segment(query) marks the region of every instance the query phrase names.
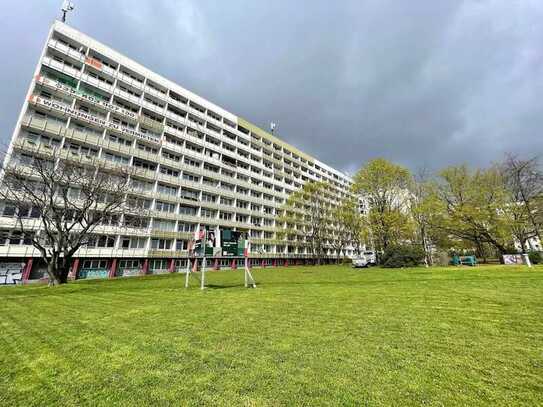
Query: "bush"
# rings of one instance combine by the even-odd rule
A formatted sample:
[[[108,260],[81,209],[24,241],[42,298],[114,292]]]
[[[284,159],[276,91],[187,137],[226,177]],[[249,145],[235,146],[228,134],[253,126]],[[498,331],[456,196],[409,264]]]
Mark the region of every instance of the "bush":
[[[530,251],[528,254],[530,262],[533,264],[538,264],[542,262],[542,257],[540,252],[538,251]]]
[[[393,246],[386,249],[382,256],[381,263],[383,267],[391,268],[410,267],[422,264],[424,260],[424,251],[419,246],[405,245]]]

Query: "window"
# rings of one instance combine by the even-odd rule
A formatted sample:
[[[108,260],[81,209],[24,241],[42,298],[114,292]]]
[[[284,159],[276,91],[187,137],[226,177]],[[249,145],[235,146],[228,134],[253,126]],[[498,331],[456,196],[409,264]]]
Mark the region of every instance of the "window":
[[[166,212],[171,213],[175,213],[175,208],[176,204],[172,203],[169,203],[160,201],[156,201],[155,205],[155,209],[158,211]]]
[[[199,168],[201,164],[200,162],[193,160],[189,158],[185,157],[184,159],[184,163],[190,166],[191,166]]]
[[[203,181],[202,179],[203,184],[214,187],[216,187],[218,183],[218,181],[212,179],[207,177],[203,177]]]
[[[146,199],[138,198],[129,198],[127,203],[129,207],[134,208],[145,209],[149,209],[151,206],[151,201]]]
[[[184,199],[195,201],[197,201],[199,197],[199,192],[195,190],[190,189],[182,188],[181,193],[181,197]]]
[[[218,173],[219,173],[219,167],[211,165],[212,164],[204,163],[204,169],[211,172]]]
[[[157,230],[163,231],[174,232],[176,227],[176,223],[175,221],[160,219],[154,219],[153,224],[153,228]]]
[[[167,271],[169,268],[168,264],[169,264],[168,260],[164,259],[154,259],[149,261],[149,268],[150,270],[155,272],[160,271]]]
[[[111,119],[112,122],[118,125],[130,128],[131,129],[135,129],[135,125],[129,122],[113,116]],[[131,145],[132,145],[131,141],[130,144]]]
[[[192,223],[186,223],[180,222],[178,225],[178,232],[194,232],[196,228],[196,224]]]
[[[109,161],[114,162],[119,164],[128,165],[129,161],[130,160],[126,157],[125,157],[107,152],[105,154],[105,159]]]
[[[111,135],[110,133],[109,138],[109,140],[116,143],[130,147],[132,145],[132,141],[123,138],[116,135]]]
[[[176,177],[178,177],[180,173],[179,172],[179,171],[166,167],[165,167],[161,165],[160,169],[160,173],[171,176]]]
[[[141,260],[120,260],[119,265],[119,269],[123,270],[130,269],[140,269],[141,264],[140,261]]]
[[[189,206],[180,205],[179,210],[179,214],[189,215],[194,216],[196,216],[197,210],[197,208]]]
[[[244,223],[248,221],[248,216],[239,214],[236,214],[236,222],[240,222]]]
[[[233,206],[234,204],[234,199],[230,198],[222,197],[221,195],[220,200],[220,204],[229,206]]]
[[[136,179],[132,179],[131,181],[132,187],[135,191],[146,192],[152,192],[154,187],[153,183],[141,180]]]
[[[133,162],[133,166],[144,169],[153,171],[156,170],[156,164],[146,161],[136,158],[134,158]]]
[[[217,197],[216,195],[212,195],[207,193],[202,193],[202,197],[201,200],[205,202],[210,202],[214,203],[217,201]]]
[[[183,141],[167,134],[165,136],[165,140],[166,142],[174,144],[181,147],[183,146]],[[173,126],[169,123],[168,124],[169,126]]]
[[[193,182],[199,182],[200,179],[199,176],[191,174],[192,173],[183,172],[183,174],[182,178],[185,180]]]
[[[170,250],[172,245],[172,240],[170,239],[152,239],[151,242],[151,247],[152,249],[161,250]]]
[[[87,269],[91,268],[96,269],[98,268],[105,269],[107,268],[107,260],[100,260],[94,259],[96,260],[84,260],[82,266],[82,268]]]
[[[158,153],[158,151],[157,149],[142,143],[139,143],[135,145],[138,149],[144,151],[148,153],[154,154]]]
[[[89,243],[89,244],[91,248],[95,246],[90,244],[91,243],[95,243],[96,248],[97,247],[115,247],[115,236],[99,235],[98,237],[97,235],[95,240]]]
[[[233,219],[233,215],[232,213],[220,211],[219,216],[220,219],[223,220],[231,221]]]
[[[180,162],[181,158],[179,155],[176,155],[171,153],[167,151],[162,151],[162,156],[168,159],[178,162]]]
[[[143,237],[132,237],[125,236],[121,237],[121,246],[120,244],[121,249],[141,249],[145,248],[145,243],[146,245],[147,238]]]
[[[176,250],[179,251],[183,251],[188,249],[188,241],[184,240],[182,240],[178,239],[177,241],[176,239]]]
[[[2,212],[2,216],[15,216],[16,210],[16,205],[7,203],[3,205]]]
[[[202,208],[201,211],[201,216],[204,217],[211,218],[215,218],[217,213],[217,211],[208,209],[206,208]]]
[[[158,192],[164,194],[168,195],[175,196],[177,195],[178,189],[175,187],[159,183],[157,189]]]
[[[187,149],[195,152],[200,153],[202,152],[202,148],[194,144],[187,142],[186,143],[186,147]],[[187,159],[188,158],[185,158],[185,162]]]
[[[225,182],[221,182],[221,188],[225,189],[226,190],[234,191],[235,187],[234,185]]]

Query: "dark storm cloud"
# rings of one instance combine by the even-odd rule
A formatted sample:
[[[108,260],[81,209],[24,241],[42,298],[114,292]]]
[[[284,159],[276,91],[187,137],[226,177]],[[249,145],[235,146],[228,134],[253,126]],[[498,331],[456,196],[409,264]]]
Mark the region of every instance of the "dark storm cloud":
[[[402,163],[414,169],[424,166],[435,169],[446,165],[467,162],[480,166],[501,158],[506,151],[538,155],[543,149],[543,138],[538,136],[543,120],[543,53],[541,49],[543,5],[540,1],[341,1],[106,1],[79,0],[70,18],[72,25],[191,90],[264,128],[273,120],[277,123],[280,137],[338,169],[353,171],[370,158],[380,156]],[[1,47],[4,58],[0,71],[4,80],[0,102],[0,124],[5,140],[9,139],[25,92],[49,25],[57,13],[60,1],[31,1],[24,3],[4,2],[0,28]]]

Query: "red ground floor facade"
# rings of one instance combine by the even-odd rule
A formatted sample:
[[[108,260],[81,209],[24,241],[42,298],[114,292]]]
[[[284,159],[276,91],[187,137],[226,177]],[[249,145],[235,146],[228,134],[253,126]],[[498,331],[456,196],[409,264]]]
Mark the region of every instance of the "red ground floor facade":
[[[170,273],[184,273],[189,269],[194,270],[202,268],[203,258],[185,258],[73,258],[69,276],[69,280],[92,279],[102,279]],[[40,258],[0,258],[0,285],[24,284],[33,283],[47,283],[48,279],[45,262]],[[249,267],[284,267],[300,265],[309,265],[316,264],[316,260],[308,258],[264,258],[252,257],[248,259]],[[206,259],[206,270],[234,270],[245,267],[245,257],[212,257]],[[325,258],[320,263],[329,263],[337,261],[332,258]]]

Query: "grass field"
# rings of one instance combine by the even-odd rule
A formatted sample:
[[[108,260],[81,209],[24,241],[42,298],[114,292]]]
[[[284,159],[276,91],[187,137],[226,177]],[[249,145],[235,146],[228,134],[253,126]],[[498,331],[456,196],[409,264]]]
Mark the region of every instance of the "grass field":
[[[242,272],[209,272],[209,288],[202,293],[196,286],[185,291],[182,274],[104,281],[83,281],[52,289],[42,286],[0,287],[1,304],[0,405],[42,406],[47,405],[303,405],[543,405],[543,268],[495,267],[387,270],[383,269],[353,270],[347,267],[327,266],[253,270],[259,287],[255,290],[244,289]]]

